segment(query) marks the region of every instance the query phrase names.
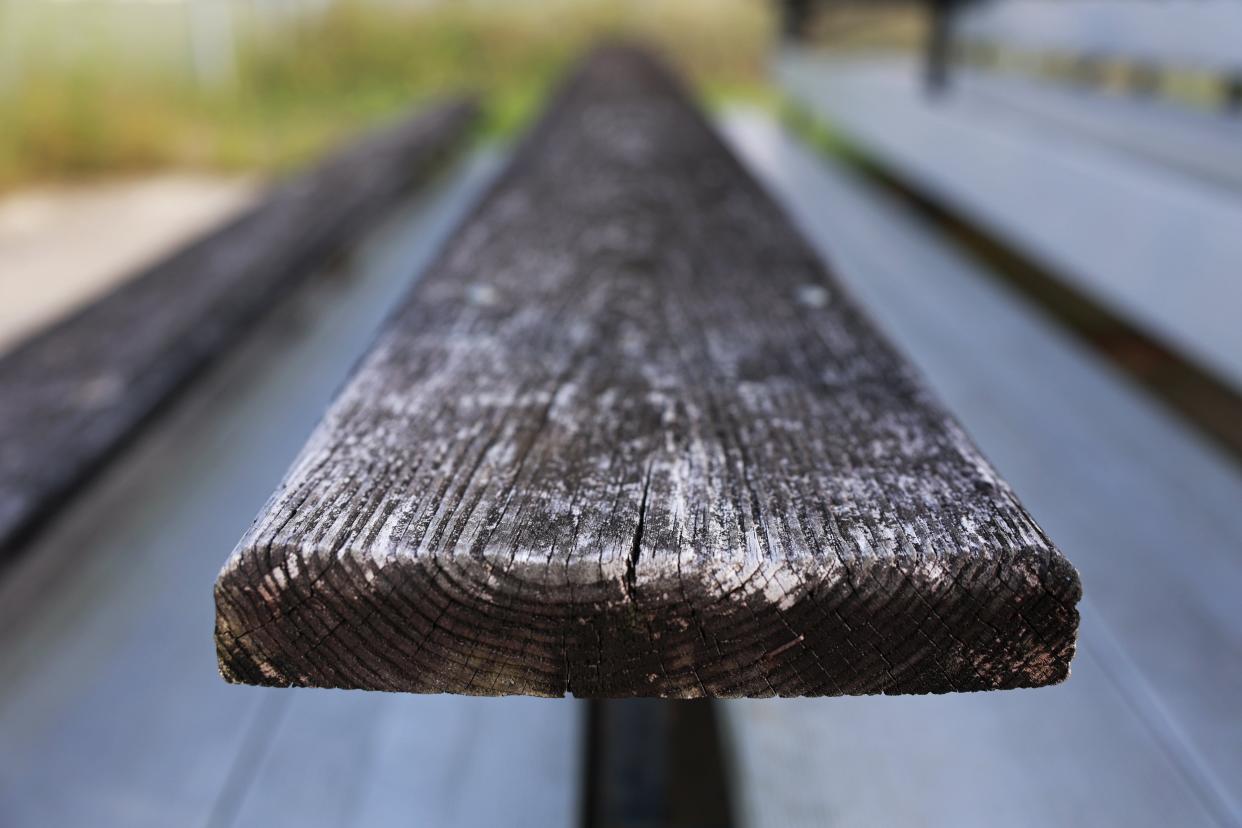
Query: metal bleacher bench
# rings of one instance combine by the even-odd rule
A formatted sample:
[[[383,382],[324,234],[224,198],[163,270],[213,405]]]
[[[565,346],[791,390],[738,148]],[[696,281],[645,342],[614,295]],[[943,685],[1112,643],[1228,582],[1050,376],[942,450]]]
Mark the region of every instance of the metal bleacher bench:
[[[1237,324],[1242,287],[1238,274],[1242,245],[1242,119],[1227,108],[1203,112],[1146,95],[1126,97],[991,69],[979,56],[1010,53],[1142,66],[1146,73],[1180,70],[1214,74],[1224,90],[1232,89],[1242,68],[1242,4],[1226,0],[1033,2],[1026,0],[965,4],[954,19],[959,51],[976,58],[954,73],[945,95],[924,96],[913,61],[900,58],[841,59],[790,51],[777,62],[780,81],[800,106],[831,124],[906,185],[1011,246],[1068,285],[1202,369],[1226,387],[1242,390],[1242,325]]]
[[[968,7],[957,20],[957,50],[962,60],[953,77],[960,91],[1039,116],[1064,128],[1212,183],[1242,191],[1242,53],[1236,46],[1242,38],[1242,8],[1233,0],[1074,0],[1058,3],[1007,0]],[[1179,75],[1191,73],[1214,83],[1217,101],[1205,100],[1198,107],[1167,100],[1160,90]],[[1019,65],[1069,66],[1068,78],[1049,80],[1007,67],[1016,60]],[[1114,67],[1122,89],[1111,93],[1101,89],[1106,64]]]

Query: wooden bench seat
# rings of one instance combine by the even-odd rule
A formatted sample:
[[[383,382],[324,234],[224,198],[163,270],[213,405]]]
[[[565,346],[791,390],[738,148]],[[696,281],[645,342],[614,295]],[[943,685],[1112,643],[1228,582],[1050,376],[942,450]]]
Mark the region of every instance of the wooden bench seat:
[[[247,683],[479,694],[681,697],[918,693],[1040,686],[1067,676],[1077,628],[1078,577],[973,446],[827,273],[781,212],[743,170],[662,69],[637,52],[613,47],[587,61],[519,151],[502,180],[450,243],[337,400],[216,582],[217,642],[223,675]]]
[[[368,229],[417,183],[426,180],[462,141],[474,119],[475,105],[461,100],[443,103],[352,145],[305,174],[275,187],[263,202],[238,219],[156,265],[0,357],[0,566],[7,562],[35,527],[57,510],[203,368],[237,341],[243,332],[309,274],[322,270],[329,258]]]
[[[931,102],[923,95],[911,62],[884,59],[838,60],[790,52],[776,68],[782,85],[802,107],[832,124],[907,185],[1008,244],[1078,290],[1234,389],[1242,389],[1242,330],[1235,311],[1242,296],[1236,263],[1242,260],[1242,199],[1225,189],[1209,187],[1130,155],[1113,153],[1055,127],[1007,117],[952,96]]]

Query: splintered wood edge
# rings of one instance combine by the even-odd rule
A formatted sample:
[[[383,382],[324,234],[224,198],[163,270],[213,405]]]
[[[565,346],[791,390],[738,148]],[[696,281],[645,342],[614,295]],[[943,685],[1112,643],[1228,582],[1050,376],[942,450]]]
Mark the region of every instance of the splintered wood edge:
[[[586,61],[515,156],[509,170],[452,240],[340,396],[221,574],[216,587],[218,661],[227,680],[254,684],[490,695],[736,697],[950,692],[1032,687],[1063,681],[1074,653],[1080,591],[1077,575],[948,415],[840,291],[788,221],[728,152],[663,69],[639,53],[611,48]],[[694,333],[714,326],[718,339]]]
[[[893,557],[856,561],[848,571],[838,563],[808,558],[796,571],[760,560],[749,566],[708,559],[703,566],[681,571],[647,571],[637,583],[626,565],[571,564],[580,571],[550,570],[542,553],[420,559],[373,560],[370,556],[251,545],[236,554],[218,582],[216,639],[222,675],[231,682],[281,687],[302,686],[477,695],[573,695],[648,696],[676,698],[846,695],[907,692],[912,676],[926,693],[1038,687],[1064,681],[1075,650],[1074,636],[1040,638],[1037,631],[1078,624],[1079,577],[1064,558],[1037,548],[995,557],[958,557],[946,560]],[[800,671],[800,664],[847,649],[857,676],[834,681],[827,671]],[[906,639],[904,648],[868,647],[865,629],[885,629],[888,641]],[[568,652],[602,653],[577,676]],[[998,630],[1012,631],[1014,613],[1024,615],[1026,635],[998,640]],[[970,626],[937,614],[971,612]],[[927,649],[928,638],[944,635],[951,643]],[[277,607],[269,618],[256,617],[256,606]]]

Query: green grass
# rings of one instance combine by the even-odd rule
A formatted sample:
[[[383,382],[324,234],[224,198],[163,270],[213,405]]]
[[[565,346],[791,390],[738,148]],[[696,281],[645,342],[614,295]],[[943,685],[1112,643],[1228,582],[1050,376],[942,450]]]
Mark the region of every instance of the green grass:
[[[151,31],[130,34],[114,10],[99,9],[92,29],[90,4],[71,4],[77,17],[24,20],[17,81],[0,86],[0,189],[31,182],[179,166],[232,170],[280,170],[300,165],[351,133],[392,116],[424,100],[462,89],[483,94],[489,135],[507,135],[526,121],[569,62],[600,37],[622,37],[650,40],[678,64],[710,101],[740,97],[763,98],[763,59],[772,36],[769,4],[756,0],[543,0],[539,2],[451,3],[415,8],[341,0],[324,15],[289,21],[275,29],[246,18],[245,5],[238,5],[232,81],[210,88],[194,82],[183,18],[143,21]]]

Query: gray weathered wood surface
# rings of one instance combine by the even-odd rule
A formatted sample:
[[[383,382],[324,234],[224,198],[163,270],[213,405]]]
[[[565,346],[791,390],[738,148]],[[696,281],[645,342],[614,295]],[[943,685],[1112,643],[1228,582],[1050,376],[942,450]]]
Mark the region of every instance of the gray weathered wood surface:
[[[244,329],[281,300],[280,296],[364,231],[415,184],[426,179],[463,138],[475,115],[472,103],[447,102],[353,144],[309,172],[276,187],[263,203],[217,232],[193,244],[0,357],[0,565],[5,562],[34,527],[55,510],[207,364],[230,346]]]
[[[430,184],[374,227],[365,243],[329,271],[313,275],[197,382],[64,512],[0,580],[0,822],[6,828],[125,828],[297,826],[433,826],[437,828],[569,828],[577,824],[583,705],[573,701],[513,698],[497,700],[318,691],[294,693],[226,685],[219,679],[210,632],[214,609],[209,586],[219,567],[220,552],[246,527],[393,305],[498,170],[498,160],[488,152]]]
[[[726,133],[884,329],[924,373],[1080,571],[1084,582],[1083,621],[1073,681],[1047,691],[896,699],[776,700],[724,703],[722,710],[734,736],[736,785],[744,828],[844,825],[1223,825],[1242,825],[1242,675],[1236,654],[1242,653],[1242,511],[1242,469],[981,268],[903,205],[812,153],[765,117],[731,117]]]
[[[569,83],[488,198],[455,237],[331,409],[217,580],[217,640],[223,674],[237,682],[472,694],[738,696],[948,692],[1044,685],[1066,677],[1077,628],[1078,577],[963,434],[831,279],[789,222],[734,159],[661,68],[637,52],[616,48],[597,53]]]

